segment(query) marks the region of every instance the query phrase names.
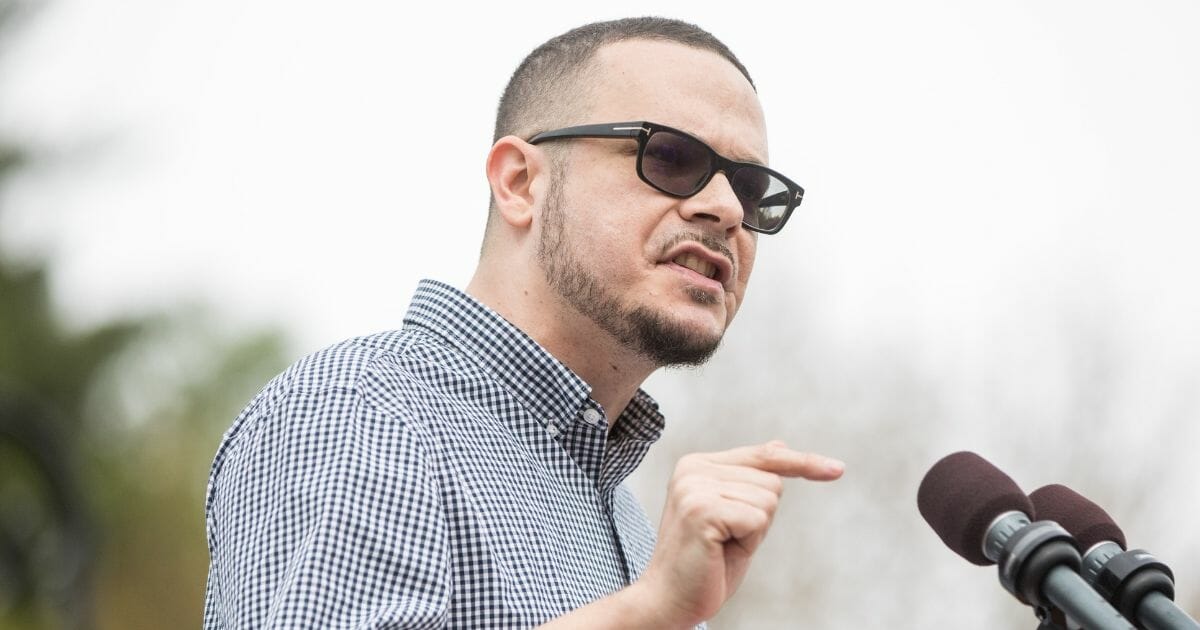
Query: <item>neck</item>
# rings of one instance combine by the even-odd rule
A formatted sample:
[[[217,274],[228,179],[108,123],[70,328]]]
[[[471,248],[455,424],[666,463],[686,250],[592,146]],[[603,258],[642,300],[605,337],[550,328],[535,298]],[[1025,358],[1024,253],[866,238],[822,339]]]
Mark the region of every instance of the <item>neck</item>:
[[[538,279],[527,283],[492,278],[483,270],[489,266],[481,265],[467,288],[468,293],[518,327],[586,382],[591,389],[591,397],[603,407],[611,425],[623,411],[642,383],[658,366],[631,350],[574,308]]]

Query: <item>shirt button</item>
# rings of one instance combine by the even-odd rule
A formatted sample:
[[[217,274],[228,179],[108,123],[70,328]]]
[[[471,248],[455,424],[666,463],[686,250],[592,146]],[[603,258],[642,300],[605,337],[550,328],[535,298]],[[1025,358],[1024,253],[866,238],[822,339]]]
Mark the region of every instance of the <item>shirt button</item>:
[[[601,414],[597,410],[590,408],[583,411],[583,418],[587,423],[591,425],[595,425],[599,422],[601,418]]]
[[[547,424],[547,433],[553,438],[557,437],[559,433],[559,429],[553,424]]]

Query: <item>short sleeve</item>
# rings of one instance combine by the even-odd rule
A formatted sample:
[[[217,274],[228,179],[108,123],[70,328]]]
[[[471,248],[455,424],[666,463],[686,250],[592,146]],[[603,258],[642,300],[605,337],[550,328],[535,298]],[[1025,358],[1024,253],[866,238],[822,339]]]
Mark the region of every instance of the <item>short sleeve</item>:
[[[219,450],[211,472],[206,503],[206,523],[211,562],[207,585],[204,625],[206,629],[298,627],[345,628],[429,628],[445,626],[452,587],[446,530],[436,477],[419,433],[401,418],[379,411],[349,387],[290,392],[254,402],[237,421]]]

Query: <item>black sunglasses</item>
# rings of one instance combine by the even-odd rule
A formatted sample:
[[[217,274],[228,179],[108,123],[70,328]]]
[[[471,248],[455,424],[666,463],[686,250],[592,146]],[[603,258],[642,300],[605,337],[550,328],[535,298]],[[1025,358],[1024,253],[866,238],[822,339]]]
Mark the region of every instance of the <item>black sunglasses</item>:
[[[731,160],[722,156],[698,138],[677,129],[645,121],[634,122],[582,125],[538,133],[528,141],[532,144],[555,139],[582,138],[628,138],[638,140],[637,174],[644,182],[663,193],[680,198],[690,197],[701,191],[718,171],[724,172],[743,209],[742,226],[757,232],[773,234],[781,230],[792,212],[802,201],[804,189],[777,172],[759,164]]]

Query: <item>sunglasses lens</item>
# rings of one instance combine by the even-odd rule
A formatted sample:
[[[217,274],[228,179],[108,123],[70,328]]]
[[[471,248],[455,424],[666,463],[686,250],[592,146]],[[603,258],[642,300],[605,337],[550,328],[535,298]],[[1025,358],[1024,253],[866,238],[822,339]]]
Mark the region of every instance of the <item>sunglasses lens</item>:
[[[786,184],[766,170],[749,166],[738,169],[731,180],[731,186],[743,206],[743,221],[752,227],[770,232],[779,228],[787,216],[789,203],[793,195]]]
[[[642,177],[653,186],[670,194],[687,197],[697,193],[709,182],[715,170],[716,156],[708,146],[693,138],[669,131],[660,130],[651,134],[645,141],[640,163]],[[743,209],[743,222],[751,228],[770,233],[778,231],[787,218],[789,208],[799,204],[802,191],[792,189],[768,169],[748,164],[740,164],[732,173],[730,184]]]
[[[686,196],[696,193],[706,182],[712,170],[713,156],[708,147],[691,138],[666,131],[660,131],[647,138],[641,164],[643,176],[652,184],[671,194]]]

